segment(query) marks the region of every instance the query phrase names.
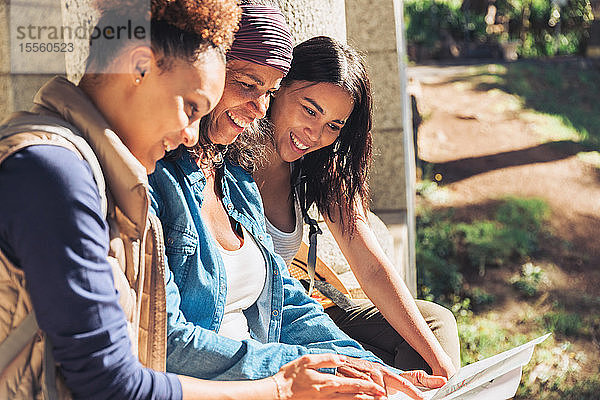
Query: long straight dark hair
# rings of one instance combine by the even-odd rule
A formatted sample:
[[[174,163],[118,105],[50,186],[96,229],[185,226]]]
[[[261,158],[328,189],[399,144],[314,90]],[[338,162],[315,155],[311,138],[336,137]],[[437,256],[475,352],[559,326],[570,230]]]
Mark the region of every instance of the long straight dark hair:
[[[327,213],[329,218],[333,219],[332,213],[337,210],[349,217],[349,226],[342,220],[342,228],[352,233],[356,222],[357,214],[354,201],[360,201],[365,209],[368,210],[369,198],[368,176],[372,158],[372,100],[370,83],[363,59],[358,52],[349,46],[329,37],[319,36],[310,39],[294,47],[292,67],[280,85],[286,86],[295,81],[302,81],[334,84],[344,89],[351,95],[354,104],[350,115],[335,142],[331,145],[307,154],[297,162],[302,169],[303,174],[307,176],[306,201],[307,206],[315,203],[321,215]]]

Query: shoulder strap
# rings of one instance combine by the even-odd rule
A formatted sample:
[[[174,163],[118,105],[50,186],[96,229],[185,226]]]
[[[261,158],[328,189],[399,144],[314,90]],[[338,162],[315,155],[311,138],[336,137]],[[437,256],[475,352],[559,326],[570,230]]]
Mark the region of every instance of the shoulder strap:
[[[21,351],[25,346],[34,336],[38,330],[38,327],[34,312],[32,311],[25,318],[14,331],[10,333],[4,341],[0,345],[0,371],[3,371],[8,365]]]
[[[317,257],[317,235],[322,233],[322,231],[318,225],[317,221],[310,217],[308,213],[308,206],[306,200],[306,193],[307,177],[302,170],[302,164],[303,158],[300,159],[292,164],[291,179],[292,187],[299,203],[304,222],[309,225],[309,248],[307,262],[308,274],[310,278],[310,282],[308,291],[308,295],[311,296],[315,283],[315,273]]]
[[[19,325],[0,345],[0,371],[4,371],[11,362],[34,337],[39,329],[34,312],[32,310]],[[52,352],[52,345],[49,338],[46,336],[43,361],[43,368],[45,372],[43,391],[44,400],[54,400],[59,398],[56,383],[56,368]]]
[[[316,278],[314,282],[314,287],[317,292],[317,300],[325,308],[329,305],[321,299],[324,297],[342,309],[348,312],[356,309],[357,305],[352,301],[349,291],[333,269],[326,264],[317,256],[315,272]],[[308,275],[308,267],[307,262],[309,249],[305,243],[301,242],[300,248],[289,268],[291,274],[302,282],[306,280],[292,272],[292,268],[296,268]]]
[[[100,195],[102,215],[106,218],[108,206],[106,191],[106,186],[101,167],[95,154],[87,142],[76,127],[61,119],[55,117],[43,115],[27,113],[22,113],[17,117],[10,120],[0,126],[0,140],[19,133],[32,132],[45,132],[59,135],[73,144],[90,166]]]

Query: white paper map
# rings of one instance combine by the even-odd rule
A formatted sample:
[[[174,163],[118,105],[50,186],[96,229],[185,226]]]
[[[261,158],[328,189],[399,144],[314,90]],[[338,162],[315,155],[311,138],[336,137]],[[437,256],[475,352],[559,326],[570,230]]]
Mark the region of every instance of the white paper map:
[[[531,359],[535,345],[544,341],[551,334],[547,334],[525,344],[491,357],[463,367],[441,388],[423,392],[427,400],[447,400],[454,399],[469,400],[473,399],[504,400],[512,398],[516,393],[521,379],[522,367],[528,363]],[[411,400],[406,394],[400,393],[388,397],[391,400]]]

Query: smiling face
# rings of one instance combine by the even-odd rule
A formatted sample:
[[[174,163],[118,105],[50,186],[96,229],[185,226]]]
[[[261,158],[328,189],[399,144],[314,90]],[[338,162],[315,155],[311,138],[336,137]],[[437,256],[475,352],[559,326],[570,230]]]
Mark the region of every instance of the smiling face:
[[[214,50],[209,49],[193,64],[176,58],[167,70],[161,71],[153,60],[151,66],[141,79],[129,100],[123,107],[125,117],[120,119],[117,131],[122,140],[132,153],[144,166],[149,174],[154,170],[156,162],[164,156],[166,151],[177,148],[181,144],[192,146],[198,141],[199,119],[215,107],[223,91],[225,72],[225,65],[220,55]]]
[[[208,139],[215,144],[231,144],[243,130],[257,119],[263,118],[266,113],[272,93],[277,89],[284,74],[277,69],[241,60],[229,60],[227,64],[227,70],[225,87],[222,98],[211,114],[211,120],[208,130]]]
[[[345,89],[330,83],[315,83],[300,81],[294,81],[289,85],[283,87],[278,91],[271,107],[271,114],[270,118],[273,125],[276,152],[284,162],[293,162],[308,153],[333,144],[339,135],[341,129],[345,124],[353,109],[353,102],[351,96]]]

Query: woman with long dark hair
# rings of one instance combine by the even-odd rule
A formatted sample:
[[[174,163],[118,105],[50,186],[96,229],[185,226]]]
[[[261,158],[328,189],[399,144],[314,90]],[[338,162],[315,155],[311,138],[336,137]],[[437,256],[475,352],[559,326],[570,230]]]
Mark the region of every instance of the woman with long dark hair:
[[[402,369],[431,369],[435,375],[451,376],[459,366],[459,346],[455,320],[450,311],[433,303],[413,300],[406,286],[381,248],[369,226],[366,215],[369,199],[368,176],[372,152],[372,103],[369,80],[362,58],[354,49],[329,37],[315,37],[295,46],[291,68],[274,97],[262,128],[269,135],[265,138],[246,137],[232,148],[230,156],[235,158],[244,146],[243,140],[260,140],[267,143],[268,161],[252,173],[263,197],[268,231],[273,238],[275,249],[289,265],[300,247],[303,221],[308,220],[306,211],[313,203],[323,217],[364,291],[372,301],[355,301],[355,306],[330,306],[326,311],[343,330],[388,363]],[[247,163],[246,168],[255,167]]]

